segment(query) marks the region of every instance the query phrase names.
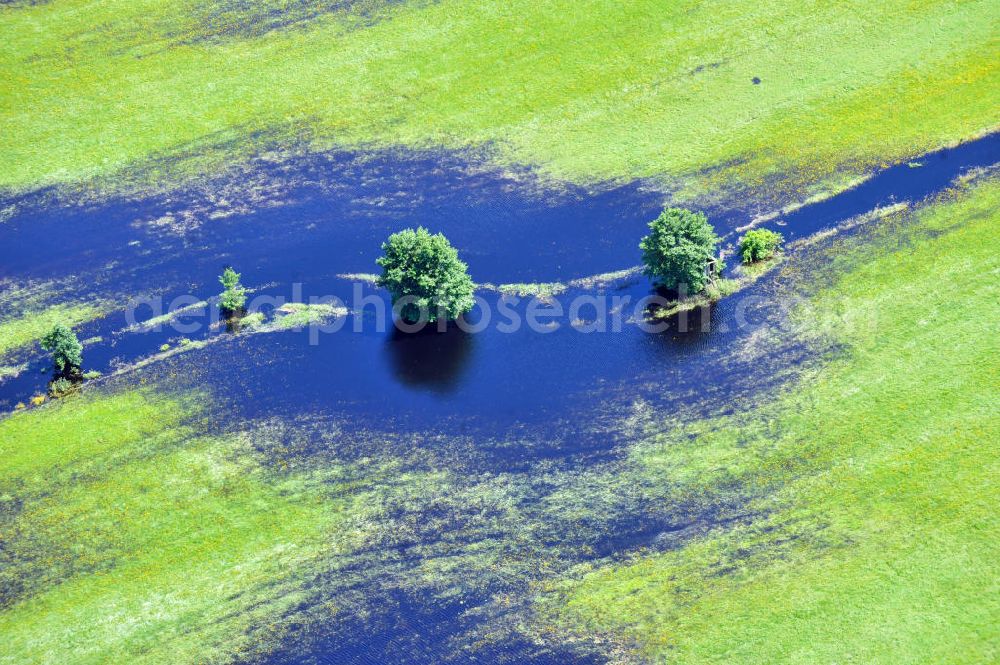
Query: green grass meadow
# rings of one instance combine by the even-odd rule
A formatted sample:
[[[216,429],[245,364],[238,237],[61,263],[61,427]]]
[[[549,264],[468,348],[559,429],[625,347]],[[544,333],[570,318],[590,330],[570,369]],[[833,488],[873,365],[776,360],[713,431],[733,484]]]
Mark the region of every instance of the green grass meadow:
[[[917,213],[914,220],[877,240],[844,242],[837,248],[839,279],[812,299],[803,321],[839,321],[843,326],[821,326],[847,349],[771,402],[748,406],[729,417],[656,426],[632,454],[657,482],[712,492],[740,488],[752,499],[746,509],[763,517],[692,540],[675,550],[589,571],[547,595],[557,626],[606,635],[658,662],[921,663],[986,663],[1000,658],[999,601],[995,591],[1000,572],[998,501],[1000,418],[1000,344],[995,334],[999,261],[991,241],[1000,223],[1000,182],[994,179],[970,189],[962,187]]]
[[[246,31],[247,18],[224,3],[62,0],[1,8],[0,75],[5,82],[0,102],[0,188],[20,189],[142,170],[154,181],[210,171],[272,145],[476,148],[489,144],[500,162],[531,164],[548,174],[578,181],[655,177],[709,195],[716,187],[770,186],[777,198],[843,184],[863,170],[970,137],[996,126],[999,50],[992,2],[718,2],[520,1],[503,3],[452,0],[385,5],[364,2],[361,9],[328,12],[280,30]],[[256,11],[261,14],[289,3],[269,2]]]

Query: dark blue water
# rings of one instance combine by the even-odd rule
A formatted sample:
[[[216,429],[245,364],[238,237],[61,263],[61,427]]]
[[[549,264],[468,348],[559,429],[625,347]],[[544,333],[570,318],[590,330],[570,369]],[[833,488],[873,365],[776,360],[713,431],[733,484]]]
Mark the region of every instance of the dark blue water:
[[[19,282],[76,277],[78,294],[101,297],[159,291],[169,299],[187,293],[203,299],[218,294],[217,274],[232,263],[261,294],[290,297],[297,282],[303,297],[334,295],[350,303],[354,285],[339,274],[375,272],[381,242],[394,231],[420,224],[450,237],[477,283],[564,281],[631,267],[639,263],[638,241],[664,204],[664,196],[644,183],[584,188],[540,183],[527,174],[501,172],[448,154],[340,153],[255,165],[247,179],[268,185],[266,195],[240,193],[239,182],[216,181],[171,194],[79,204],[58,192],[38,192],[0,202],[19,211],[0,227],[0,278]],[[408,335],[367,325],[361,333],[350,332],[353,323],[310,344],[308,331],[248,335],[203,328],[188,338],[222,340],[204,349],[187,352],[142,370],[143,376],[181,386],[211,387],[235,423],[257,418],[324,415],[348,431],[417,432],[431,441],[435,431],[475,439],[484,469],[508,472],[530,469],[542,460],[579,464],[614,458],[620,446],[615,424],[637,398],[664,410],[689,406],[720,409],[734,397],[767,388],[768,367],[789,368],[808,354],[808,349],[782,348],[767,360],[743,358],[733,351],[759,327],[779,325],[783,309],[769,298],[772,282],[765,280],[715,306],[671,320],[665,330],[653,335],[626,321],[619,332],[582,334],[569,326],[565,315],[553,332],[485,330]],[[460,634],[468,621],[459,606],[426,598],[391,601],[355,628],[362,636],[341,631],[329,639],[313,635],[274,654],[274,662],[438,662],[443,654],[434,646]],[[782,217],[782,231],[789,240],[814,233],[877,206],[927,197],[968,170],[1000,160],[1000,134],[922,157],[919,169],[901,165],[882,171],[857,188]],[[100,335],[104,340],[85,349],[85,367],[106,372],[155,352],[163,342],[176,343],[177,332],[124,333],[125,316],[118,312],[80,328],[80,338]],[[24,356],[31,369],[0,384],[0,408],[7,410],[46,388],[47,360],[37,351]],[[623,551],[657,536],[671,525],[634,520],[588,542],[597,553]],[[565,304],[581,293],[632,298],[625,311],[641,317],[634,304],[653,291],[640,276],[598,289],[573,289],[558,299]],[[565,662],[568,656],[527,645],[510,644],[488,656],[487,662]],[[709,211],[711,221],[723,235],[750,221],[739,209]],[[169,216],[187,222],[172,230],[151,222]],[[379,290],[364,286],[364,294],[385,298]],[[527,302],[514,308],[523,316]]]
[[[380,243],[393,231],[419,224],[448,235],[478,283],[560,281],[632,267],[639,261],[637,243],[664,203],[662,195],[637,183],[589,191],[569,185],[552,190],[522,174],[509,175],[469,165],[454,156],[401,153],[362,155],[338,152],[260,169],[280,186],[280,196],[245,213],[208,220],[180,235],[149,222],[187,208],[198,208],[214,185],[165,196],[78,206],[33,195],[12,201],[23,210],[0,228],[0,277],[20,281],[78,276],[81,290],[97,295],[161,290],[167,299],[189,293],[203,299],[218,293],[217,276],[224,264],[236,265],[248,285],[267,285],[261,292],[291,298],[294,283],[302,283],[302,297],[334,295],[350,303],[354,285],[337,274],[375,272]],[[332,410],[373,422],[420,427],[445,419],[496,430],[527,423],[559,423],[572,417],[571,408],[589,409],[620,390],[631,392],[652,381],[652,399],[722,390],[730,378],[726,349],[754,326],[737,326],[734,299],[654,336],[626,323],[620,332],[583,334],[570,327],[564,314],[556,331],[542,335],[523,328],[515,333],[487,332],[410,335],[375,331],[368,321],[363,333],[342,332],[321,335],[317,345],[309,346],[307,332],[255,336],[195,353],[225,361],[235,382],[255,398],[245,405],[247,417],[294,410]],[[900,200],[917,200],[944,187],[963,171],[996,162],[1000,139],[995,135],[925,156],[919,169],[900,165],[881,172],[857,188],[783,217],[781,230],[789,240],[827,228],[848,217]],[[87,367],[106,371],[114,360],[126,362],[151,353],[178,333],[118,335],[125,319],[118,313],[81,329],[81,337],[100,335],[107,341],[86,349]],[[44,387],[47,376],[33,370],[0,385],[0,406],[9,407]],[[634,305],[652,290],[643,277],[593,293],[631,297],[625,311],[633,318],[642,314]],[[711,220],[722,235],[749,221],[740,211],[712,211]],[[767,305],[757,303],[747,309],[750,321],[766,318]],[[566,307],[578,291],[558,298]],[[204,330],[191,338],[218,334]],[[582,316],[595,314],[584,306]]]

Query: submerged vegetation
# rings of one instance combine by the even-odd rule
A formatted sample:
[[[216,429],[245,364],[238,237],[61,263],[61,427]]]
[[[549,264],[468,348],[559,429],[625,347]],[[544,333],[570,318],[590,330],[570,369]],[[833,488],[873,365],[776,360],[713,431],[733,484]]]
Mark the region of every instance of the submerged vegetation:
[[[548,282],[544,283],[511,283],[501,284],[493,288],[503,296],[519,297],[517,298],[533,297],[541,299],[550,299],[565,292],[569,288],[566,284],[555,282]],[[483,287],[487,285],[479,285]]]
[[[680,313],[707,307],[726,297],[738,292],[757,279],[753,277],[743,275],[738,279],[720,278],[708,284],[701,292],[677,298],[647,309],[645,315],[648,320],[655,321],[669,319]]]
[[[277,315],[273,325],[277,329],[298,328],[325,322],[345,316],[349,313],[345,308],[323,303],[288,303],[276,309]],[[262,320],[253,324],[258,326],[264,321]]]
[[[0,422],[0,523],[4,537],[0,631],[4,636],[0,659],[6,662],[91,662],[110,658],[126,662],[200,663],[249,656],[279,639],[293,623],[303,621],[310,577],[335,571],[337,557],[366,542],[387,492],[377,496],[364,481],[385,472],[372,464],[361,473],[337,462],[298,472],[268,468],[268,455],[280,455],[282,443],[262,423],[242,433],[214,436],[202,433],[206,401],[202,395],[168,395],[149,390],[128,390],[122,393],[73,396],[43,409],[17,413]],[[328,618],[339,615],[335,602],[313,609]]]

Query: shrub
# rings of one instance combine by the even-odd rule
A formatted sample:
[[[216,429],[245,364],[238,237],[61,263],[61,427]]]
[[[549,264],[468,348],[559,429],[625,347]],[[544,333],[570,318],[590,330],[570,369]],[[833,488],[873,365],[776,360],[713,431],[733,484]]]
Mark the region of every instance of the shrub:
[[[384,271],[377,281],[378,285],[389,290],[395,305],[400,299],[407,298],[409,302],[404,303],[400,309],[400,317],[409,322],[416,322],[420,320],[422,312],[426,312],[427,320],[432,322],[441,317],[451,320],[471,310],[474,304],[474,285],[467,271],[467,265],[458,258],[457,252],[442,233],[433,235],[421,227],[415,230],[407,229],[391,235],[382,246],[385,255],[376,260]]]
[[[242,309],[246,302],[246,290],[240,283],[241,274],[234,271],[231,267],[226,267],[219,280],[225,289],[220,298],[220,308],[224,311],[233,313]]]
[[[741,239],[739,244],[743,262],[750,263],[771,258],[780,246],[783,240],[782,234],[766,229],[755,229],[746,233]]]
[[[82,346],[73,331],[63,324],[56,324],[51,331],[44,336],[41,341],[42,348],[52,352],[54,367],[59,373],[68,373],[78,369],[82,363]]]
[[[98,378],[102,375],[100,371],[94,370],[89,370],[91,371],[84,372],[82,376],[85,380],[93,380]]]
[[[651,232],[640,243],[646,275],[662,286],[678,291],[683,287],[694,293],[702,291],[707,283],[706,267],[710,259],[714,257],[719,240],[704,214],[680,208],[671,208],[662,212],[659,217],[649,224]]]
[[[64,377],[59,377],[52,381],[49,386],[49,392],[52,397],[63,397],[76,389],[76,385],[68,379]]]

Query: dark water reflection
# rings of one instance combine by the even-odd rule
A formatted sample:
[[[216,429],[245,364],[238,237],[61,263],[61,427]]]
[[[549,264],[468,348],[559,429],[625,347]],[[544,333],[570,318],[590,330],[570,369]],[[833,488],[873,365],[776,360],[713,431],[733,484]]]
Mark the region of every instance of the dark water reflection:
[[[385,345],[394,376],[403,385],[444,395],[454,392],[467,372],[475,350],[475,335],[464,331],[455,326],[451,326],[441,333],[432,327],[419,332],[408,333],[395,328],[386,338]]]

